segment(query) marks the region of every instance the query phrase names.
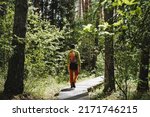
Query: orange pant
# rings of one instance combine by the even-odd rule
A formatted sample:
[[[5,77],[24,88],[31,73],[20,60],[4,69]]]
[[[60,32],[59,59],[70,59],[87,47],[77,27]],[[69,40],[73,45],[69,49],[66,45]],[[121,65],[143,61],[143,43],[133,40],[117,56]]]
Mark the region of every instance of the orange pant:
[[[70,83],[73,83],[74,82],[75,84],[78,77],[78,70],[74,71],[75,70],[70,70],[69,74],[70,76]]]

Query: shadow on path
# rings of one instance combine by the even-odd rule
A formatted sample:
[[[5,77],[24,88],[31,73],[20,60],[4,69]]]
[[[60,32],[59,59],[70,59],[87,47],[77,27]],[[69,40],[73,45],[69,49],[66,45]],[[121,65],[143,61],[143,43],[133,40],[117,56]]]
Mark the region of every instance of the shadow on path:
[[[71,91],[75,89],[73,88],[65,88],[61,90],[62,92],[67,91]]]

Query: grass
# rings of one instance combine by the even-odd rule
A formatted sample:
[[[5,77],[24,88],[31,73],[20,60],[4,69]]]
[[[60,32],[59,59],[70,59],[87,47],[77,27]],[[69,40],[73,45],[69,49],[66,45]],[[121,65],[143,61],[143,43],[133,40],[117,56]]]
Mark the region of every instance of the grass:
[[[25,79],[24,84],[25,84],[24,93],[13,97],[14,100],[21,100],[19,99],[24,100],[53,100],[57,99],[57,96],[62,88],[63,88],[70,85],[69,80],[69,76],[68,74],[66,75],[52,76],[47,77],[49,78],[31,78]],[[77,82],[80,82],[87,79],[92,79],[90,78],[96,77],[94,75],[88,74],[84,72],[83,72],[79,74],[79,77]],[[2,95],[3,88],[5,80],[3,79],[5,78],[1,78],[0,83],[0,93],[1,91],[0,95]],[[90,77],[88,76],[90,75]]]
[[[4,89],[4,83],[5,81],[3,75],[0,75],[0,100],[2,96],[2,92]],[[1,73],[1,72],[0,71],[0,73]]]
[[[89,92],[90,99],[95,100],[124,100],[125,98],[125,97],[121,91],[117,88],[117,89],[116,91],[111,93],[112,94],[107,93],[107,94],[103,92],[103,85],[99,86],[98,88],[94,89]],[[137,85],[136,82],[132,81],[130,81],[130,83],[128,85],[128,90],[127,97],[128,95],[128,100],[150,100],[150,91],[144,92],[137,92],[136,89]]]
[[[50,100],[56,99],[56,96],[55,95],[59,93],[60,89],[66,85],[65,82],[59,83],[58,82],[56,79],[50,76],[47,78],[38,78],[26,79],[24,82],[25,86],[24,91],[24,93],[13,97],[13,99],[18,100],[45,100],[49,99]],[[1,79],[0,82],[0,97],[1,99],[3,95],[2,94],[3,89],[4,85],[4,83],[5,81]]]
[[[32,81],[28,79],[28,80],[25,81],[25,93],[28,94],[32,95],[33,99],[35,99],[52,100],[56,99],[56,94],[58,94],[62,87],[64,87],[66,85],[66,81],[62,82],[58,82],[58,79],[51,76],[47,77],[49,78],[43,78],[37,79],[39,78],[34,79],[33,77]]]
[[[24,85],[25,83],[25,88],[24,93],[13,97],[13,99],[20,100],[20,99],[23,100],[53,100],[57,99],[57,96],[62,88],[69,86],[69,75],[64,76],[64,75],[60,76],[56,76],[54,77],[50,76],[47,78],[29,78],[25,80]],[[123,100],[125,99],[123,94],[116,85],[116,89],[117,88],[116,92],[113,92],[110,94],[103,93],[103,84],[94,89],[90,90],[89,95],[91,100]],[[136,91],[137,83],[132,80],[128,85],[128,100],[150,100],[150,91],[146,92],[138,92]],[[83,72],[79,74],[78,82],[80,82],[84,80],[94,78],[95,76],[96,75],[88,74],[87,74]],[[3,88],[5,80],[0,75],[1,80],[0,81],[0,95],[2,95]]]
[[[4,81],[5,83],[4,79],[1,78],[0,81],[0,91],[3,91],[4,87]]]

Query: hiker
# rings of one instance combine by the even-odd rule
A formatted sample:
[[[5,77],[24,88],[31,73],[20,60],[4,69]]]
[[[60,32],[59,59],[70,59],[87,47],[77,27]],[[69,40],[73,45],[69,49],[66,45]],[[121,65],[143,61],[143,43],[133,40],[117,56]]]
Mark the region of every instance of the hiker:
[[[75,49],[75,45],[73,44],[70,46],[71,50],[69,52],[67,58],[68,56],[67,60],[68,70],[70,77],[70,82],[71,88],[75,88],[76,86],[75,85],[76,81],[78,78],[78,74],[80,70],[81,64],[80,53],[76,50]]]

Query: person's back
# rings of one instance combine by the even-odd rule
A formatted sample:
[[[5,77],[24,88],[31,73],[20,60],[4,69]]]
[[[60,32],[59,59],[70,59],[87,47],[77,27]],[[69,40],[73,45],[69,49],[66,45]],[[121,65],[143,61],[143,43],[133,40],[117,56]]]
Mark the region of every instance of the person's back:
[[[76,49],[75,51],[75,46],[73,45],[71,45],[71,49],[68,54],[67,65],[68,63],[68,71],[70,75],[70,80],[71,88],[76,86],[75,85],[75,84],[78,77],[78,75],[80,68],[81,64],[80,55],[78,51]],[[74,76],[76,77],[73,77]]]

